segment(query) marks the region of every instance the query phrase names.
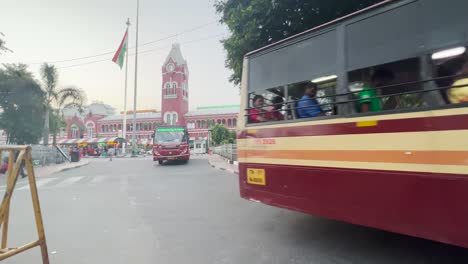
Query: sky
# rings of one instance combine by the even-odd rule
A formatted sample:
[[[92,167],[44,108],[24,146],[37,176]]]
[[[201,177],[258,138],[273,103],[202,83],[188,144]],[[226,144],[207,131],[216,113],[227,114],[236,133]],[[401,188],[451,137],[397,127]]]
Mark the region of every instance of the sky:
[[[124,34],[128,16],[132,24],[129,31],[129,42],[130,49],[128,81],[128,110],[133,109],[133,99],[135,63],[136,7],[136,0],[17,0],[3,2],[0,11],[0,30],[5,36],[6,46],[14,52],[0,55],[0,63],[26,63],[38,79],[40,64],[44,62],[53,63],[59,70],[59,87],[75,86],[85,90],[89,102],[100,101],[109,104],[121,112],[124,104],[124,71],[110,60],[117,49]],[[161,68],[173,42],[180,43],[183,56],[187,61],[190,73],[189,82],[189,103],[192,110],[200,106],[239,104],[239,88],[228,81],[231,71],[225,68],[225,52],[220,41],[230,34],[227,28],[218,22],[218,17],[213,6],[215,0],[140,0],[137,102],[137,109],[160,109],[162,79]],[[96,55],[103,53],[112,53],[91,58],[62,62],[60,61]],[[141,46],[145,43],[158,40],[167,39]]]

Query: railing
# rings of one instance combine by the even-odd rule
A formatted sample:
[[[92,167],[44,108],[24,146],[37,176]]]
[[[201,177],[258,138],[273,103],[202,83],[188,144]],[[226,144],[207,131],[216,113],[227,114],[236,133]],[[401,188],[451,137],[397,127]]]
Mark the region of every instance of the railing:
[[[65,162],[66,160],[65,158],[56,147],[39,145],[32,145],[31,148],[32,160],[35,166],[36,165],[45,166],[53,164],[59,164]],[[62,149],[63,153],[68,154],[68,150],[66,149]]]
[[[64,157],[56,147],[51,146],[35,145],[31,145],[31,150],[32,162],[34,166],[44,166],[63,163],[67,161],[67,158]],[[61,149],[64,154],[68,156],[68,149]],[[6,154],[1,156],[2,161],[7,158]],[[12,145],[3,145],[7,147]]]
[[[237,161],[237,145],[235,144],[227,144],[225,145],[217,146],[215,147],[211,147],[212,153],[215,154],[219,155],[231,161]]]

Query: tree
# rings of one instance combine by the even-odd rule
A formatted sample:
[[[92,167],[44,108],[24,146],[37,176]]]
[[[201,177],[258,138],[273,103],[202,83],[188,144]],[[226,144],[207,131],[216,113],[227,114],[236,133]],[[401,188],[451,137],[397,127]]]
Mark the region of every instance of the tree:
[[[218,124],[213,127],[211,134],[211,137],[213,144],[217,145],[224,144],[233,144],[235,141],[235,133],[232,132],[222,124]]]
[[[63,109],[67,107],[75,107],[81,110],[82,107],[86,100],[84,92],[80,89],[75,87],[57,88],[58,78],[58,73],[56,67],[45,62],[41,67],[40,71],[42,80],[44,85],[43,89],[45,93],[45,112],[43,136],[44,145],[48,145],[48,139],[50,131],[50,112],[55,110],[55,115],[62,117],[63,115]],[[53,144],[55,144],[57,131],[60,127],[56,127],[53,131]]]
[[[39,85],[33,78],[32,73],[28,71],[26,66],[22,64],[5,64],[0,71],[0,105],[2,112],[0,116],[0,127],[6,131],[8,143],[25,144],[33,144],[38,142],[41,136],[42,128],[42,119],[44,111],[44,94]]]
[[[371,5],[383,1],[381,0],[306,0],[293,0],[289,1],[283,0],[216,0],[215,5],[216,11],[221,15],[220,22],[226,24],[231,32],[231,36],[222,41],[224,47],[227,52],[226,66],[233,71],[230,81],[237,85],[241,80],[243,56],[248,52],[288,37],[345,15]]]
[[[6,47],[5,44],[6,43],[4,39],[1,37],[4,37],[4,35],[1,31],[0,34],[0,54],[2,54],[2,53],[7,51],[11,52],[11,50]]]

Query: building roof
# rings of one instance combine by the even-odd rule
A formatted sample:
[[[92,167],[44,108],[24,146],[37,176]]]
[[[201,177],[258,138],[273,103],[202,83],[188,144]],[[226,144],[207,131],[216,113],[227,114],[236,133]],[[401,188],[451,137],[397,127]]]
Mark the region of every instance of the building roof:
[[[115,109],[111,106],[103,103],[99,103],[95,102],[83,107],[83,112],[79,113],[78,109],[74,107],[71,107],[63,109],[63,113],[65,117],[77,116],[82,117],[90,113],[98,115],[102,115],[107,116],[116,114],[115,113]]]
[[[159,113],[137,113],[136,116],[137,119],[160,119],[161,117],[161,113],[157,112]],[[125,115],[113,115],[101,119],[98,121],[112,121],[123,120],[124,116]],[[132,120],[133,118],[133,114],[127,114],[127,120]]]
[[[167,64],[170,59],[171,59],[178,65],[182,65],[186,64],[186,63],[185,59],[184,59],[180,49],[180,45],[178,43],[174,43],[173,45],[172,43],[172,47],[170,52],[166,58],[164,65]]]
[[[193,111],[188,112],[185,116],[187,117],[198,116],[217,115],[223,115],[236,114],[236,116],[239,112],[239,107],[233,108],[235,107],[219,107],[217,108],[209,108]]]

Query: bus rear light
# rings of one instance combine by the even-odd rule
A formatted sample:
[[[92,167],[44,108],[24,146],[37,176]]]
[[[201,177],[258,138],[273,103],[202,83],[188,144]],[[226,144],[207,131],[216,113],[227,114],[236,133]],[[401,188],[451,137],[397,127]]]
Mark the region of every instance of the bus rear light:
[[[464,54],[466,50],[466,48],[462,46],[458,47],[457,47],[444,50],[436,52],[432,54],[432,58],[433,60],[437,60],[447,58],[458,56]]]

